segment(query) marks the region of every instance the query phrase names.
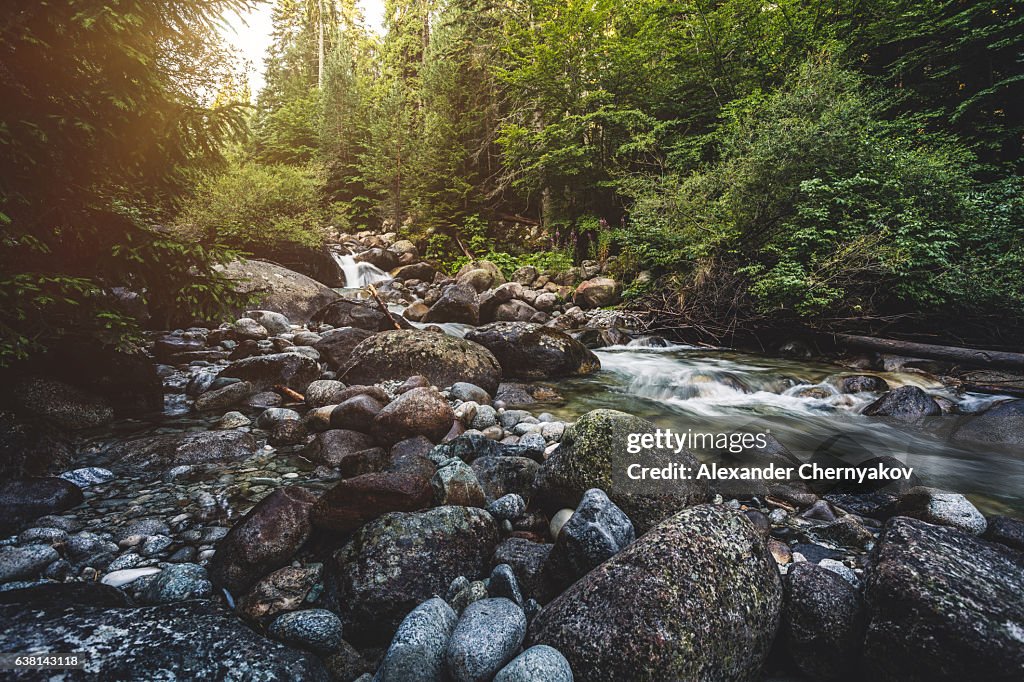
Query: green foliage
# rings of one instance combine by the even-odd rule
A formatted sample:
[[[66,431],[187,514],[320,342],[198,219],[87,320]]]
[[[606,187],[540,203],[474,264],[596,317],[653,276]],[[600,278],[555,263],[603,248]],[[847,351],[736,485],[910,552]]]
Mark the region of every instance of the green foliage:
[[[185,208],[178,224],[185,233],[206,243],[225,244],[237,249],[253,252],[262,251],[275,245],[292,244],[316,248],[323,244],[327,213],[322,205],[322,182],[311,168],[280,164],[266,165],[251,162],[232,166],[201,184],[195,196]]]

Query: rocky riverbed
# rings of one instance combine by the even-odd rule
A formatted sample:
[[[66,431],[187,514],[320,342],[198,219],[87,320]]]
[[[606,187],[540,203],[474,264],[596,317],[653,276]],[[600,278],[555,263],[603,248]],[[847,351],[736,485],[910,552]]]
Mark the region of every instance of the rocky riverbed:
[[[239,679],[524,681],[531,680],[1016,680],[1024,677],[1024,526],[1015,513],[986,515],[967,497],[916,478],[895,484],[822,488],[797,481],[738,487],[692,480],[655,488],[619,485],[615,468],[631,434],[653,433],[659,425],[636,413],[561,399],[601,372],[602,347],[621,348],[637,339],[630,317],[613,309],[622,287],[589,262],[578,273],[517,272],[511,282],[490,262],[471,263],[454,278],[444,277],[395,235],[361,234],[340,248],[394,278],[376,277],[375,295],[328,286],[277,265],[254,261],[227,268],[261,296],[259,304],[222,325],[153,333],[142,354],[68,346],[19,374],[2,420],[0,504],[0,652],[84,652],[86,671],[18,672],[23,679]],[[771,393],[826,412],[884,417],[912,430],[959,413],[952,437],[1009,452],[1024,445],[1024,400],[957,396],[923,380],[898,382],[877,357],[806,384],[753,385],[747,377],[711,377],[740,396]],[[793,467],[805,461],[773,437],[764,447],[747,448],[738,460]],[[723,393],[696,390],[672,398],[724,405]],[[889,452],[874,452],[861,466],[898,466]],[[695,466],[705,455],[683,451],[672,458]]]

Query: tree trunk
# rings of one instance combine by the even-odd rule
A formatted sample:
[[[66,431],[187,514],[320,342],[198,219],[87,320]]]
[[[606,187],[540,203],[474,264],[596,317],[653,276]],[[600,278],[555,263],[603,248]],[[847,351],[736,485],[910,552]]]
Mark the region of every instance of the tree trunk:
[[[829,336],[838,346],[863,349],[929,359],[953,362],[966,365],[988,367],[998,367],[1020,369],[1024,368],[1024,353],[985,350],[954,347],[843,334],[834,334]]]

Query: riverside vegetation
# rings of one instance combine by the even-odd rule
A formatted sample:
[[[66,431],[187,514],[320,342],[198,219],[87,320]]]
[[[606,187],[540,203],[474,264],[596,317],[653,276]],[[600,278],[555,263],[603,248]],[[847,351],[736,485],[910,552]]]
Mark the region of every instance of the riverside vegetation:
[[[255,106],[215,29],[220,12],[249,7],[243,0],[23,3],[3,19],[3,188],[0,298],[4,391],[0,427],[0,652],[83,652],[86,671],[19,672],[24,678],[402,680],[1019,680],[1024,673],[1024,406],[1022,378],[1008,370],[814,344],[819,332],[878,333],[1012,350],[1024,322],[1021,273],[1019,7],[999,2],[597,2],[388,0],[383,37],[366,30],[356,4],[342,0],[275,2],[273,43]],[[622,457],[663,430],[741,431],[772,434],[742,451],[640,448],[645,466],[856,467],[860,472],[914,469],[904,480],[623,480]]]

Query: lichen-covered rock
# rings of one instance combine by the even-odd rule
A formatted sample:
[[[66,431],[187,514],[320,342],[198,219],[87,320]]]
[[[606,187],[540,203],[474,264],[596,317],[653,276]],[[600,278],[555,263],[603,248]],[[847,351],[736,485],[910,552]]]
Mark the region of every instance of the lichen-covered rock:
[[[501,365],[504,377],[531,380],[589,374],[600,369],[600,361],[589,349],[563,332],[539,324],[527,322],[495,322],[469,332],[466,339],[486,347],[498,360]]]
[[[760,534],[741,513],[720,506],[702,505],[685,510],[662,523],[611,559],[589,573],[543,609],[532,621],[527,644],[546,644],[560,651],[569,661],[576,678],[584,682],[609,679],[650,680],[718,680],[757,681],[777,630],[783,589],[776,565]]]
[[[40,419],[45,423],[59,428],[72,430],[96,427],[110,422],[114,417],[114,410],[104,398],[63,382],[45,377],[29,377],[18,382],[9,390],[9,394],[24,413]]]
[[[506,455],[480,457],[473,460],[471,467],[484,491],[486,500],[490,502],[509,494],[515,493],[525,497],[529,496],[540,465],[530,458]]]
[[[507,565],[512,569],[525,599],[533,598],[545,604],[551,597],[550,591],[546,583],[545,566],[552,548],[552,544],[543,544],[516,537],[511,537],[502,542],[495,550],[491,562],[493,566]]]
[[[440,442],[450,430],[455,420],[455,415],[450,405],[436,389],[425,387],[411,389],[403,393],[387,405],[373,418],[372,431],[381,442],[389,444],[422,435],[433,442]]]
[[[223,410],[237,404],[249,397],[255,390],[252,384],[246,381],[238,381],[217,389],[204,392],[195,398],[195,409],[201,411]]]
[[[440,505],[455,505],[471,507],[484,507],[485,494],[471,467],[458,458],[453,458],[438,467],[431,480],[435,502]]]
[[[864,645],[865,675],[881,681],[922,682],[965,680],[1020,680],[1024,675],[1024,574],[1019,553],[980,540],[957,529],[934,525],[904,517],[894,517],[887,523],[874,552],[865,591],[869,621]]]
[[[310,383],[319,378],[320,372],[318,363],[313,359],[294,353],[279,353],[268,355],[250,357],[235,361],[217,376],[238,378],[251,383],[254,391],[265,391],[281,385],[302,393]]]
[[[457,576],[486,577],[488,562],[498,538],[495,521],[482,509],[445,506],[421,512],[387,514],[365,525],[334,555],[329,580],[339,609],[349,627],[351,641],[386,642],[406,614],[423,601],[446,590]]]
[[[830,570],[808,562],[792,565],[785,579],[786,594],[781,633],[787,653],[802,673],[810,679],[826,681],[850,679],[852,674],[859,669],[860,655],[864,631],[864,607],[860,594],[849,582]]]
[[[501,378],[501,367],[496,358],[485,348],[475,343],[447,335],[418,330],[396,330],[376,334],[357,345],[338,377],[349,383],[371,384],[386,380],[403,380],[413,375],[423,375],[435,386],[446,387],[460,381],[472,383],[493,394]]]
[[[210,575],[215,584],[225,587],[236,595],[241,595],[262,576],[285,565],[309,536],[312,529],[310,511],[317,498],[313,493],[295,485],[279,488],[263,499],[234,526],[219,544],[209,567]]]
[[[342,644],[343,626],[342,621],[336,614],[324,609],[308,609],[281,614],[269,625],[268,632],[274,637],[288,644],[322,653],[330,653]]]
[[[139,608],[113,608],[98,606],[41,605],[25,604],[0,605],[0,651],[19,651],[84,652],[87,664],[81,678],[137,680],[208,679],[241,679],[262,682],[284,679],[313,682],[326,682],[329,678],[322,664],[315,656],[294,650],[258,635],[233,614],[212,601],[194,600],[179,603]]]
[[[359,452],[372,448],[376,442],[371,435],[356,431],[341,429],[331,429],[318,434],[310,445],[305,450],[305,456],[314,462],[325,464],[332,467],[339,467],[345,459]]]
[[[592,411],[580,417],[562,438],[561,445],[539,470],[536,483],[542,502],[552,509],[577,506],[586,490],[596,488],[606,491],[610,499],[625,512],[640,533],[687,506],[708,500],[709,495],[706,483],[695,480],[674,480],[662,485],[650,480],[635,481],[627,477],[626,468],[629,464],[642,463],[646,466],[663,466],[671,461],[695,468],[698,464],[692,454],[685,450],[677,454],[669,450],[645,449],[635,454],[628,454],[628,440],[631,434],[654,433],[656,426],[645,419],[617,411],[600,409]]]
[[[449,639],[458,619],[456,614],[442,598],[434,597],[420,604],[402,620],[383,659],[378,674],[379,682],[418,682],[422,680],[443,680],[444,668],[444,655]]]
[[[198,565],[190,563],[168,565],[148,583],[140,596],[142,602],[148,604],[160,604],[209,597],[212,591],[212,586],[208,578],[206,569]]]
[[[312,347],[319,352],[324,362],[333,370],[338,370],[348,361],[354,348],[360,343],[374,334],[376,332],[354,327],[343,327],[330,330],[322,334],[320,339]]]

